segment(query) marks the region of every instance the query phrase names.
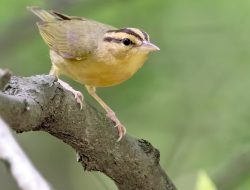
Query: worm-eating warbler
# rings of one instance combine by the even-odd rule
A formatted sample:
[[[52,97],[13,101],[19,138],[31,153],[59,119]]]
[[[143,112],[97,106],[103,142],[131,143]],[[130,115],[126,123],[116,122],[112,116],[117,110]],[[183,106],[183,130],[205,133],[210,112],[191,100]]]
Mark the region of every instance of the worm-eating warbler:
[[[115,127],[118,129],[119,137],[118,142],[125,135],[126,130],[110,107],[96,94],[96,87],[106,87],[116,85],[130,78],[138,69],[142,67],[149,53],[150,52],[159,50],[159,48],[150,42],[148,34],[140,29],[132,28],[126,28],[118,29],[114,27],[81,17],[69,16],[53,11],[47,11],[37,7],[27,7],[42,20],[37,23],[41,35],[45,42],[50,47],[50,56],[52,63],[52,67],[50,73],[57,76],[63,74],[84,85],[91,96],[95,98],[106,111],[109,118],[115,123]],[[77,101],[80,105],[82,109],[83,96],[81,92],[75,90],[68,84],[59,79],[60,84],[65,88],[73,93]]]

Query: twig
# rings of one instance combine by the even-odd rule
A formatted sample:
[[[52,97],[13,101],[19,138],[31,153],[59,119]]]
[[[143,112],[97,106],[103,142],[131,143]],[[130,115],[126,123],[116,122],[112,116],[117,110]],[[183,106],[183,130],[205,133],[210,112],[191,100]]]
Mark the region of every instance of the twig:
[[[39,173],[32,164],[27,157],[13,137],[7,125],[2,119],[0,116],[0,159],[5,160],[3,161],[7,163],[12,174],[19,187],[23,190],[51,190],[51,189],[49,185],[46,181]]]

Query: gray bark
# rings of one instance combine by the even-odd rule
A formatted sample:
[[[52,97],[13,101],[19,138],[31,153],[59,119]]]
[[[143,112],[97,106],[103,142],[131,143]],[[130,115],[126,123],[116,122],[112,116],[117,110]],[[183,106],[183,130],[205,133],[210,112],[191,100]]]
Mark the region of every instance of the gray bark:
[[[60,139],[75,149],[79,156],[79,161],[85,170],[90,171],[98,171],[102,172],[111,178],[116,184],[119,190],[175,190],[176,188],[159,164],[160,154],[148,141],[131,137],[127,135],[119,142],[117,142],[118,135],[113,123],[102,113],[98,111],[86,102],[84,102],[83,110],[80,110],[72,94],[62,88],[55,77],[47,75],[24,77],[11,76],[6,72],[1,71],[0,74],[0,91],[2,87],[0,94],[0,114],[10,127],[17,132],[40,131],[45,131]]]

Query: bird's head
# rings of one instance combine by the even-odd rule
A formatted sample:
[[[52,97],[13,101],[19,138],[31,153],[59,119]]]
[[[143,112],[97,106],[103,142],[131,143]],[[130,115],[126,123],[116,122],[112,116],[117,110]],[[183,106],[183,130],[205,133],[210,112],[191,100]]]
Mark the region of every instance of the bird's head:
[[[124,29],[110,30],[108,31],[104,34],[103,41],[104,48],[110,52],[108,53],[110,53],[117,58],[129,58],[138,55],[146,55],[151,52],[160,50],[157,46],[151,43],[149,39],[149,35],[145,32],[141,30],[134,28],[122,28]]]

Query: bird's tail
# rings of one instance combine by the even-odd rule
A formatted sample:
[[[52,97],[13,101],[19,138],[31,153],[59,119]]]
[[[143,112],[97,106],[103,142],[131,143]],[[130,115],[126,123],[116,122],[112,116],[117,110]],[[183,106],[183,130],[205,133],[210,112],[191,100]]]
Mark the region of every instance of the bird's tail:
[[[29,10],[39,17],[42,21],[51,22],[56,21],[57,19],[57,17],[53,14],[39,7],[34,6],[30,6],[26,8]]]

